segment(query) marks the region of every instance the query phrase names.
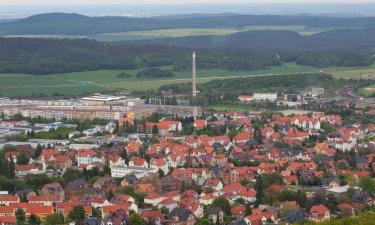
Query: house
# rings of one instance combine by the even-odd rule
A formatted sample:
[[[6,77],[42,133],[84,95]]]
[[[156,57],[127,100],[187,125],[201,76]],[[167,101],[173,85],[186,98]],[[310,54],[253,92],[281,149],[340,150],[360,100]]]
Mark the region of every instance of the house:
[[[174,209],[169,213],[168,218],[167,225],[194,225],[196,220],[196,219],[193,213],[189,210],[182,208],[177,207],[177,208]]]
[[[166,174],[170,171],[169,170],[168,164],[165,159],[158,159],[152,158],[150,161],[150,168],[152,168],[158,170],[160,169],[161,170]]]
[[[196,119],[193,124],[193,126],[197,129],[204,129],[207,125],[207,121],[204,119]]]
[[[75,206],[77,206],[82,205],[77,201],[71,201],[69,202],[64,202],[56,203],[56,213],[62,214],[65,218],[67,218],[70,212],[73,210]],[[91,216],[92,214],[92,208],[91,206],[83,205],[84,211],[86,216]]]
[[[82,149],[78,151],[75,157],[76,160],[78,165],[80,168],[85,167],[96,162],[100,163],[104,165],[105,161],[105,158],[96,153],[94,150],[84,149]]]
[[[363,170],[367,170],[369,167],[369,165],[368,160],[366,156],[357,156],[355,157],[356,167],[359,169]]]
[[[0,205],[8,206],[12,203],[19,203],[20,201],[20,199],[18,195],[0,195]]]
[[[115,179],[111,177],[101,177],[97,179],[97,180],[93,185],[94,188],[101,189],[107,191],[112,190],[110,189],[115,189],[117,184],[116,183]]]
[[[208,194],[206,194],[200,197],[199,199],[199,203],[205,205],[205,206],[210,205],[211,205],[214,200],[217,197],[214,194],[210,193]]]
[[[149,204],[153,206],[157,206],[159,203],[165,199],[165,197],[163,197],[160,195],[156,193],[152,193],[148,195],[144,198],[144,202],[147,204]]]
[[[170,198],[165,198],[165,199],[161,201],[158,205],[159,210],[160,209],[163,208],[167,208],[169,213],[171,211],[178,206],[177,202]]]
[[[26,164],[28,165],[15,165],[15,176],[18,177],[23,177],[29,174],[39,174],[43,171],[40,171],[38,168],[31,164]]]
[[[231,211],[231,215],[234,216],[239,217],[243,217],[245,215],[246,211],[246,207],[241,205],[236,205],[232,207],[230,213]]]
[[[373,205],[373,199],[370,195],[370,194],[364,191],[359,191],[361,190],[357,191],[356,191],[352,197],[352,204],[358,207],[361,207],[366,205],[370,206]]]
[[[191,211],[195,216],[197,218],[202,218],[204,215],[204,211],[203,207],[199,204],[193,201],[189,201],[189,202],[185,207]]]
[[[15,216],[9,216],[11,217],[4,216],[0,216],[0,224],[3,225],[12,225],[17,224],[17,220]]]
[[[322,178],[321,180],[322,184],[322,188],[327,189],[336,188],[340,186],[340,181],[338,177],[333,177],[335,178]]]
[[[120,208],[115,211],[110,213],[103,219],[102,224],[105,225],[125,225],[130,224],[128,218],[128,214],[125,210]]]
[[[342,203],[337,205],[337,209],[339,210],[340,215],[345,216],[354,216],[355,214],[355,210],[354,206],[348,203]]]
[[[253,96],[249,95],[240,95],[238,98],[238,100],[244,103],[253,101]]]
[[[146,125],[148,132],[152,133],[151,132],[154,126],[156,126],[158,129],[160,134],[164,135],[168,133],[169,132],[178,132],[182,131],[182,123],[179,121],[166,120],[162,120],[157,123],[155,123],[147,122]]]
[[[145,210],[144,212],[143,210],[140,216],[144,219],[147,224],[158,225],[164,224],[166,220],[165,219],[164,215],[158,210]]]
[[[53,183],[49,183],[44,185],[40,192],[42,194],[40,195],[55,196],[59,196],[63,199],[65,194],[64,190],[60,184],[60,183],[55,182]]]
[[[310,210],[310,212],[308,218],[313,221],[318,222],[331,219],[330,218],[330,212],[328,208],[322,204],[318,204],[320,205],[314,205]]]
[[[253,95],[253,99],[256,101],[276,101],[277,99],[277,93],[254,93]]]
[[[293,224],[297,221],[306,219],[307,216],[305,210],[301,209],[299,210],[295,210],[288,212],[284,219],[287,225]]]
[[[84,179],[77,179],[79,180],[72,181],[66,184],[66,185],[64,188],[65,195],[69,198],[70,196],[79,195],[83,194],[85,189],[86,191],[89,187],[89,186],[88,182]]]
[[[62,172],[63,172],[67,169],[71,167],[73,162],[72,161],[69,156],[63,155],[57,155],[55,160],[53,164],[55,168],[56,169]]]
[[[102,217],[105,218],[106,218],[113,213],[119,210],[124,210],[122,211],[128,212],[130,208],[130,205],[128,204],[119,204],[115,205],[111,205],[103,206],[101,212],[102,210]]]
[[[142,158],[136,156],[132,156],[130,159],[129,164],[129,166],[134,167],[139,167],[148,168],[149,166],[147,162],[147,161]]]
[[[208,218],[209,222],[212,224],[224,224],[224,219],[225,213],[223,209],[219,207],[214,207],[216,208],[211,208],[207,210]]]
[[[60,195],[53,196],[47,195],[43,195],[37,196],[31,195],[27,197],[29,203],[32,204],[37,204],[47,206],[53,206],[57,204],[55,203],[59,203],[62,202]]]

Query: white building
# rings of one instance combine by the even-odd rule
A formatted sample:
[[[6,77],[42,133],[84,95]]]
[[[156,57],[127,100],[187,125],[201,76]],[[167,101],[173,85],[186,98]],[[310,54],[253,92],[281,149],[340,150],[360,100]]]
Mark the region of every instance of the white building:
[[[276,101],[277,99],[277,93],[254,93],[253,98],[256,101]]]
[[[117,165],[119,166],[111,166],[111,176],[115,178],[121,178],[127,175],[129,175],[133,174],[138,178],[144,177],[145,176],[151,173],[156,173],[158,170],[154,168],[132,167],[134,166]]]

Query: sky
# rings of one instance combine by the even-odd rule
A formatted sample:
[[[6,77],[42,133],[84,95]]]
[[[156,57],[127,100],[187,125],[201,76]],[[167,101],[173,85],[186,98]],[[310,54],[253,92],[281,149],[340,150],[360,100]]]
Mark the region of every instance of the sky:
[[[69,5],[102,4],[158,4],[181,3],[259,3],[320,3],[371,3],[375,3],[375,0],[0,0],[0,6],[3,5]]]

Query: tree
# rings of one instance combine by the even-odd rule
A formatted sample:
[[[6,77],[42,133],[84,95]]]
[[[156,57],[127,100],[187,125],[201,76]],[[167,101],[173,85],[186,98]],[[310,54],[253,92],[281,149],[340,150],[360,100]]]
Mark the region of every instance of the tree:
[[[226,198],[222,197],[219,197],[215,199],[211,205],[212,208],[219,207],[224,210],[226,214],[229,214],[230,212],[230,204],[228,200]]]
[[[152,130],[152,134],[157,135],[159,133],[159,129],[158,129],[157,125],[153,125]]]
[[[70,182],[81,178],[82,176],[81,172],[78,170],[70,168],[68,168],[65,172],[62,177],[65,183],[69,183]]]
[[[64,224],[64,219],[62,215],[60,214],[50,214],[52,215],[48,215],[45,219],[44,224],[47,225],[60,225]]]
[[[17,221],[18,224],[24,224],[25,220],[26,219],[24,210],[22,208],[18,208],[15,213],[15,214]]]
[[[160,210],[163,215],[168,215],[169,213],[169,209],[164,206],[160,209]]]
[[[40,218],[34,214],[31,214],[28,222],[29,224],[30,225],[40,225],[41,223]]]
[[[94,217],[101,218],[102,215],[101,212],[100,208],[98,208],[92,207],[92,216]]]
[[[375,182],[373,178],[369,177],[366,177],[362,178],[359,184],[360,187],[365,191],[371,194],[375,194]]]
[[[84,220],[85,216],[85,212],[83,206],[79,205],[78,206],[74,206],[73,208],[68,215],[68,218],[72,221],[78,222],[76,221],[82,222]]]
[[[35,150],[34,154],[34,158],[38,158],[42,152],[43,147],[39,144],[38,144]]]
[[[20,165],[27,165],[29,161],[29,157],[28,159],[27,155],[23,154],[21,154],[17,156],[17,164]]]
[[[158,170],[159,178],[161,178],[165,176],[165,174],[163,170],[159,168]]]
[[[196,220],[195,225],[210,225],[210,223],[207,218],[200,218]]]
[[[136,213],[131,213],[131,214],[129,218],[129,224],[134,225],[146,225],[145,221]]]

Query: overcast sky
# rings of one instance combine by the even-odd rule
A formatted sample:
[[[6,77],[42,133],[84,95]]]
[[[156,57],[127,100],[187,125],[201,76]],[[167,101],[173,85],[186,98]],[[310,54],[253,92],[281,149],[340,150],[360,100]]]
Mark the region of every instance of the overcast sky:
[[[0,5],[74,5],[97,4],[157,4],[180,3],[375,3],[375,0],[0,0]]]

